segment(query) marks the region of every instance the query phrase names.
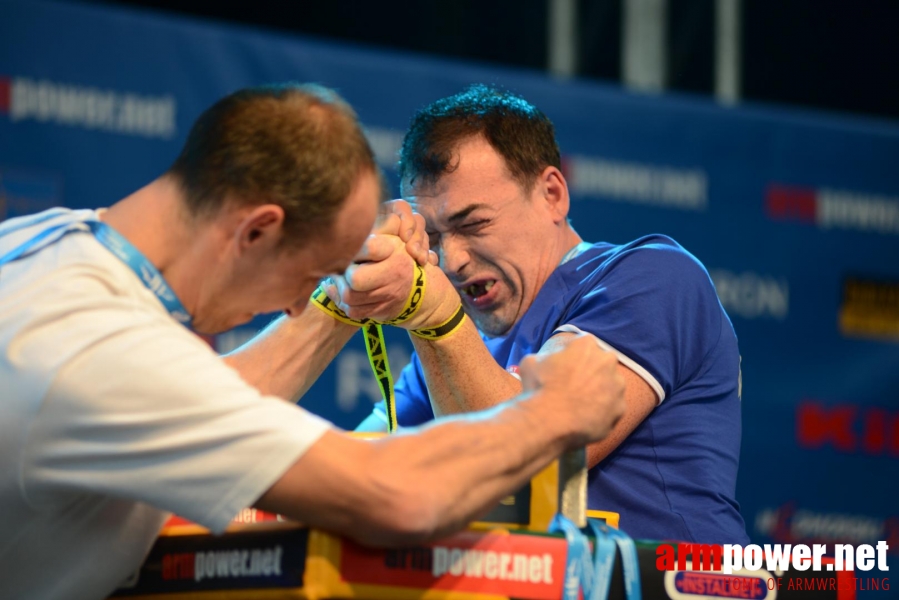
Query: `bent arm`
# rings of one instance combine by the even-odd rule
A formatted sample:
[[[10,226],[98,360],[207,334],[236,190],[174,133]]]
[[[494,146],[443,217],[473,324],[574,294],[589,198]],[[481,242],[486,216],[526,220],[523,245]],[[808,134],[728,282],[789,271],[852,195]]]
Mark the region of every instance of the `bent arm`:
[[[470,319],[466,319],[459,331],[450,337],[439,340],[427,340],[414,336],[410,336],[421,364],[435,416],[483,410],[508,400],[522,391],[522,382],[499,365],[490,353]]]
[[[511,398],[521,391],[521,382],[499,366],[489,352],[469,320],[465,325],[466,329],[445,340],[429,341],[414,337],[413,342],[422,364],[435,415],[475,411],[494,406]],[[627,367],[619,362],[618,371],[625,381],[625,413],[608,437],[587,447],[587,466],[592,468],[618,447],[652,411],[658,403],[658,398],[647,382]],[[577,338],[577,334],[564,332],[553,335],[540,349],[541,354],[558,351]],[[376,425],[374,415],[364,422],[367,427]]]
[[[292,318],[280,317],[254,338],[238,349],[222,358],[227,364],[238,371],[244,380],[265,395],[273,395],[295,402],[306,392],[358,329],[335,319],[310,305],[299,316]]]
[[[307,391],[356,331],[356,327],[337,321],[310,305],[296,318],[281,317],[242,347],[224,357],[225,362],[240,373],[244,380],[265,394],[296,401]],[[373,232],[398,236],[407,252],[421,265],[427,265],[430,259],[423,218],[413,213],[407,202],[396,200],[381,205],[378,219]],[[368,258],[364,247],[355,259]]]
[[[619,374],[625,381],[624,412],[621,418],[606,438],[587,446],[587,467],[591,468],[603,460],[623,442],[652,411],[658,405],[658,398],[647,382],[630,369],[619,362],[617,368]],[[578,337],[575,333],[562,332],[554,335],[541,347],[541,353],[554,352],[559,350]]]
[[[447,535],[488,511],[501,497],[517,488],[564,451],[606,438],[623,412],[623,383],[616,371],[616,358],[583,335],[558,352],[525,357],[520,366],[525,395],[488,411],[449,418],[425,426],[411,434],[400,434],[370,442],[354,439],[340,433],[325,432],[256,503],[259,508],[284,514],[372,545],[393,545],[417,543]],[[586,398],[595,399],[595,404],[585,405]]]

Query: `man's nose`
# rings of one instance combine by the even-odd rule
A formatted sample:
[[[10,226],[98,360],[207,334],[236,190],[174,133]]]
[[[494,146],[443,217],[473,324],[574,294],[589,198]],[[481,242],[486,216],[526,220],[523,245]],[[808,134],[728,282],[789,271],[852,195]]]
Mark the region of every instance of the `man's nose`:
[[[462,275],[462,272],[470,261],[470,251],[466,242],[458,237],[451,235],[445,235],[441,237],[439,249],[440,268],[450,275]]]

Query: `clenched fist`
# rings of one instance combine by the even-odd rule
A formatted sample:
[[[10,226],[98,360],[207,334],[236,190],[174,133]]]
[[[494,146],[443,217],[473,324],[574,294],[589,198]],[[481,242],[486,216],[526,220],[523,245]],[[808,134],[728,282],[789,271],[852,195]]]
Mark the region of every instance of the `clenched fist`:
[[[625,383],[618,371],[618,361],[616,355],[601,349],[593,337],[582,333],[560,350],[525,357],[518,366],[524,390],[541,392],[533,400],[546,415],[547,423],[557,425],[571,436],[571,447],[579,447],[604,439],[624,413],[624,395]]]

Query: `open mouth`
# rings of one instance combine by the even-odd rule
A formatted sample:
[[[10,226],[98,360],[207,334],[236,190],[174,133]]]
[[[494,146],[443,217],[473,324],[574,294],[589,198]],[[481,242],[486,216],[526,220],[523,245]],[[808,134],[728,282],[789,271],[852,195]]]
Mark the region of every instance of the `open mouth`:
[[[480,298],[489,292],[496,282],[492,280],[476,283],[475,283],[465,287],[461,291],[468,296],[474,299]]]

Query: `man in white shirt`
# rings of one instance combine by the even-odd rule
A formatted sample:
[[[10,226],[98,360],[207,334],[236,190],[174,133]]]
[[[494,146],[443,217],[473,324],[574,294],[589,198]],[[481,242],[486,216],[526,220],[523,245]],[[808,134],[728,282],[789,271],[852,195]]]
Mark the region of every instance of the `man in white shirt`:
[[[304,311],[313,288],[328,274],[348,272],[362,279],[366,261],[396,269],[398,286],[410,286],[409,252],[430,272],[420,219],[401,202],[370,237],[382,193],[378,170],[352,110],[331,91],[313,86],[281,86],[239,91],[211,107],[194,125],[180,157],[166,174],[104,211],[53,210],[0,224],[0,478],[0,598],[104,598],[141,562],[165,519],[174,511],[219,533],[239,510],[252,505],[378,546],[417,542],[448,534],[484,512],[562,452],[604,438],[622,413],[622,381],[616,374],[616,359],[585,339],[563,351],[521,362],[525,394],[487,414],[478,413],[375,442],[357,441],[291,403],[308,388],[353,330],[319,310]],[[214,334],[276,309],[287,314],[243,350],[223,360],[188,329]],[[451,289],[422,304],[405,326],[431,328],[457,312],[459,297]]]

